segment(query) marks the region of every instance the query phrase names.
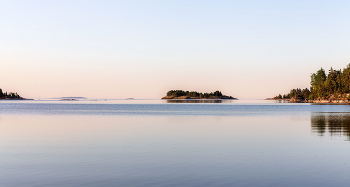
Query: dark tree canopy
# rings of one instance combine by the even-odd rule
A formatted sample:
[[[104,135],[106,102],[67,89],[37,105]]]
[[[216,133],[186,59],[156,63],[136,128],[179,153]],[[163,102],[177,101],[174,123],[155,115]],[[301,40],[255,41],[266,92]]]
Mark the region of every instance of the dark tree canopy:
[[[308,99],[312,100],[317,99],[329,99],[332,95],[336,99],[344,94],[350,93],[350,63],[347,67],[342,70],[335,70],[331,67],[327,75],[323,67],[315,73],[311,73],[310,90],[306,88],[302,90],[299,88],[290,90],[290,93],[282,95],[281,94],[273,98],[276,99],[292,98],[303,99]]]
[[[16,93],[12,92],[6,93],[8,92],[3,93],[2,89],[0,87],[0,99],[22,99],[22,97],[20,97],[17,93],[16,91]]]
[[[184,96],[190,98],[220,98],[224,97],[230,99],[235,99],[231,96],[226,96],[221,93],[221,91],[217,91],[209,93],[202,93],[194,91],[190,91],[176,90],[171,90],[167,92],[167,96],[170,97],[180,97]]]

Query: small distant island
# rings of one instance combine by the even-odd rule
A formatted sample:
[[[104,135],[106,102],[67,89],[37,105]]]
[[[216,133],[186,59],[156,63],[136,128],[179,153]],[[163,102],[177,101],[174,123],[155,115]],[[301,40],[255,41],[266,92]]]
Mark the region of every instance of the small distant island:
[[[0,99],[3,100],[23,100],[26,98],[23,98],[17,94],[17,91],[16,93],[12,92],[6,93],[8,92],[3,93],[2,89],[0,87]]]
[[[85,97],[62,97],[57,99],[60,99],[62,101],[78,101],[80,99],[88,99]]]
[[[342,70],[335,70],[331,67],[328,74],[326,74],[324,69],[322,68],[315,73],[311,74],[311,82],[310,90],[307,88],[303,89],[297,88],[298,89],[293,89],[287,94],[282,95],[280,94],[272,98],[267,98],[267,100],[283,100],[291,102],[319,103],[339,103],[350,104],[350,63],[347,67]]]
[[[234,100],[238,99],[231,96],[227,96],[222,94],[221,91],[217,91],[209,93],[202,93],[194,91],[173,90],[172,90],[168,91],[166,96],[161,99],[229,99]]]

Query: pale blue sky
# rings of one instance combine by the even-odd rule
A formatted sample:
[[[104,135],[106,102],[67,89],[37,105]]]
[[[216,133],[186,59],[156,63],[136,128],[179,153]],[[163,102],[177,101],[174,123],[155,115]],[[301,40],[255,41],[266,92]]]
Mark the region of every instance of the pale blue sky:
[[[310,74],[322,67],[327,70],[332,66],[336,69],[344,68],[350,61],[350,23],[350,1],[163,1],[20,1],[0,1],[0,88],[7,91],[16,91],[25,97],[38,98],[66,96],[83,96],[93,98],[159,98],[171,89],[194,90],[204,92],[219,90],[226,94],[245,99],[260,99],[274,96],[280,93],[287,93],[293,87],[309,87]]]

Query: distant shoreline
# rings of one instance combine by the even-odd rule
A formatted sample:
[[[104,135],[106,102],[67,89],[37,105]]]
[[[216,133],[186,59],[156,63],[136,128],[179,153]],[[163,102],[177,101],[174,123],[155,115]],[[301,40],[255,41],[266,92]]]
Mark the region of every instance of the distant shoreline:
[[[307,103],[324,104],[350,104],[350,100],[344,99],[327,99],[329,100],[321,99],[312,100],[304,99],[297,99],[293,98],[289,99],[279,99],[269,98],[264,99],[266,100],[270,100],[283,101],[287,101],[291,103]]]
[[[35,99],[21,98],[4,98],[0,99],[1,100],[33,100]]]

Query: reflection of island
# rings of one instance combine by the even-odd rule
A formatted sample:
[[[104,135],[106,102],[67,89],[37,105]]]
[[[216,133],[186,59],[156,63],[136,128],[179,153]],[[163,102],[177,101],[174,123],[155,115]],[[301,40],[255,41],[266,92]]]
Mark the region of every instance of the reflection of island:
[[[327,132],[332,136],[346,136],[350,141],[350,113],[313,113],[311,116],[311,127],[313,132],[318,134],[319,136],[323,136]]]
[[[172,90],[168,91],[166,96],[161,99],[219,99],[237,99],[231,96],[227,96],[222,94],[221,91],[217,91],[209,93],[202,93],[194,91],[173,90]]]
[[[222,100],[216,99],[170,99],[165,102],[169,103],[222,103]]]

